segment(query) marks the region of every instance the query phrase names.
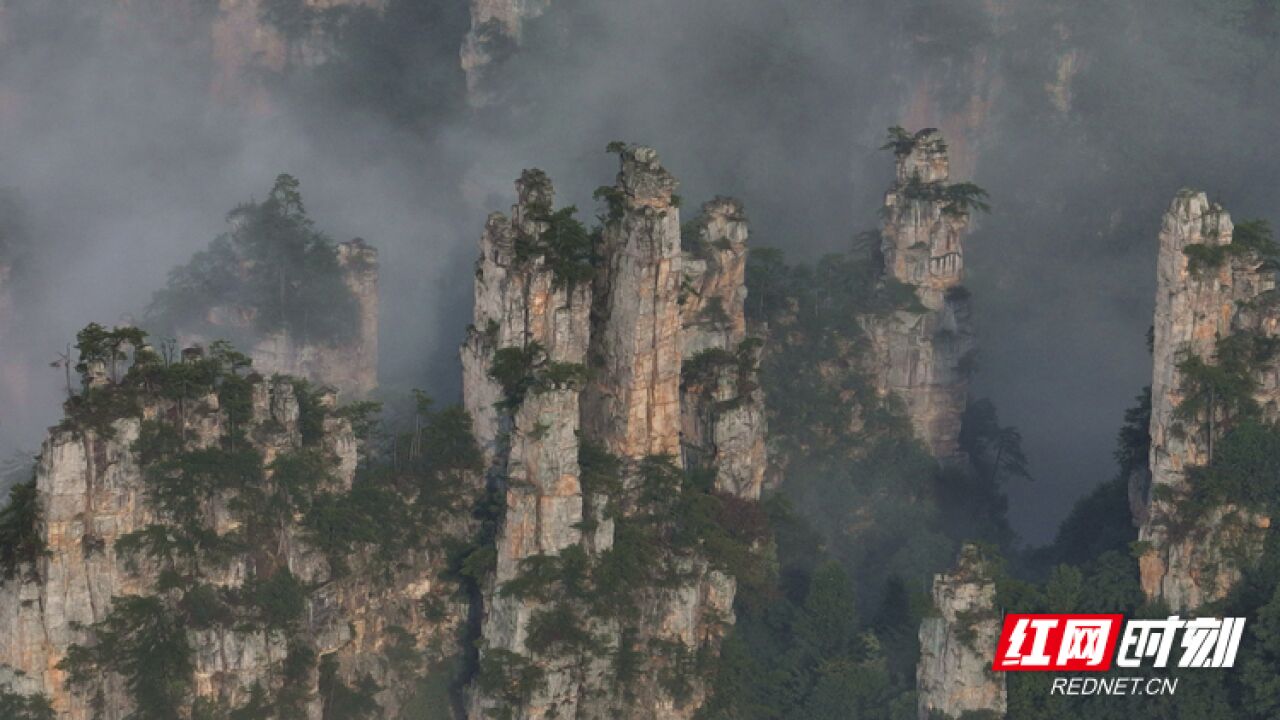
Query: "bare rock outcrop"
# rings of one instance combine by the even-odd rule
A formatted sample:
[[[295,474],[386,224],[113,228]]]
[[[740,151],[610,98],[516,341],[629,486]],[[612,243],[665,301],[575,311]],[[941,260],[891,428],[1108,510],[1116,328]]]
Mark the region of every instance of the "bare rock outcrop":
[[[682,265],[679,212],[671,196],[678,185],[650,147],[629,147],[621,152],[621,167],[611,200],[616,217],[605,225],[600,253],[604,265],[595,273],[591,364],[593,377],[584,396],[584,434],[618,457],[637,459],[652,455],[679,456],[680,450],[681,295]]]
[[[1233,422],[1234,409],[1227,398],[1200,403],[1205,407],[1183,406],[1196,392],[1196,381],[1187,374],[1195,365],[1224,367],[1224,343],[1276,337],[1280,316],[1275,307],[1275,275],[1256,254],[1233,244],[1234,225],[1228,213],[1201,193],[1184,190],[1177,195],[1164,217],[1159,237],[1156,306],[1153,327],[1153,367],[1149,486],[1138,488],[1140,536],[1144,551],[1140,559],[1142,587],[1149,600],[1162,600],[1174,611],[1190,610],[1225,596],[1240,577],[1243,566],[1261,550],[1262,530],[1270,519],[1226,502],[1197,513],[1186,503],[1191,492],[1190,470],[1210,464],[1215,445]],[[1259,365],[1238,369],[1252,385],[1251,398],[1265,422],[1280,418],[1280,391],[1277,387],[1275,359],[1267,359]],[[1204,254],[1201,268],[1192,267],[1191,255]]]
[[[959,459],[958,435],[968,393],[968,362],[974,348],[967,291],[963,287],[963,238],[970,220],[968,205],[953,195],[946,146],[937,130],[927,129],[914,134],[909,146],[897,152],[897,180],[885,197],[885,217],[880,238],[884,265],[883,282],[892,295],[913,295],[916,303],[909,303],[885,317],[868,317],[864,323],[873,344],[873,374],[882,395],[891,393],[901,399],[916,433],[936,458],[945,462]]]
[[[1000,632],[1000,616],[995,606],[995,585],[990,568],[977,547],[966,544],[961,550],[955,571],[934,576],[932,599],[937,614],[923,619],[919,633],[921,651],[917,672],[918,708],[920,720],[933,720],[939,716],[957,718],[967,712],[988,711],[1002,717],[1006,710],[1007,698],[1004,676],[992,671],[991,666]]]

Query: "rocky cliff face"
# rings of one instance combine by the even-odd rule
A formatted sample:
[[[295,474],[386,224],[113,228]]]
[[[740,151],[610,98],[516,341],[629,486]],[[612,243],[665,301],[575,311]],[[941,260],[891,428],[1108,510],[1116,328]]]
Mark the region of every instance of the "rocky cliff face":
[[[949,573],[935,575],[931,597],[937,614],[923,619],[919,633],[921,652],[917,670],[918,708],[920,720],[932,720],[940,715],[956,719],[966,712],[989,711],[1001,716],[1006,712],[1007,698],[1004,676],[991,671],[992,660],[1000,633],[1000,615],[995,606],[995,584],[988,566],[975,546],[967,545],[962,548],[956,569]]]
[[[744,308],[748,225],[740,203],[730,198],[717,198],[703,205],[692,247],[682,258],[682,281],[681,343],[684,360],[682,374],[682,443],[687,461],[716,467],[718,489],[743,497],[759,497],[767,462],[765,448],[766,427],[763,394],[753,376],[760,361],[761,342],[748,338]]]
[[[1147,548],[1140,560],[1142,587],[1148,599],[1165,601],[1174,611],[1187,611],[1224,596],[1240,576],[1241,567],[1260,550],[1261,534],[1258,530],[1269,525],[1269,519],[1227,503],[1194,514],[1187,505],[1191,489],[1189,470],[1210,464],[1214,447],[1234,418],[1227,399],[1211,400],[1189,413],[1184,404],[1199,394],[1190,370],[1196,363],[1225,369],[1231,339],[1275,338],[1280,315],[1269,300],[1274,294],[1274,275],[1252,251],[1232,252],[1234,226],[1228,213],[1199,192],[1181,191],[1164,217],[1159,238],[1156,307],[1153,328],[1153,369],[1149,487],[1135,487],[1132,493],[1140,498],[1140,540]],[[1275,360],[1240,370],[1252,384],[1251,397],[1266,422],[1278,418]],[[1189,254],[1220,255],[1193,269]]]
[[[617,184],[605,190],[612,211],[595,245],[596,262],[588,285],[561,282],[565,258],[553,238],[567,230],[551,211],[551,186],[540,172],[527,171],[517,184],[519,200],[512,217],[490,216],[477,266],[475,323],[462,350],[466,400],[493,463],[492,480],[507,496],[492,579],[485,593],[480,677],[474,689],[469,716],[688,718],[703,703],[707,685],[694,666],[695,657],[714,655],[732,613],[735,580],[701,550],[646,544],[663,532],[691,490],[683,468],[708,468],[714,488],[708,498],[724,507],[758,498],[763,462],[763,413],[760,390],[754,385],[754,346],[746,347],[742,312],[746,225],[738,203],[721,199],[706,205],[698,248],[687,256],[681,252],[679,212],[671,197],[676,183],[649,147],[623,148]],[[505,362],[529,362],[525,383],[501,382]],[[703,360],[697,381],[680,379],[690,366],[686,351]]]
[[[550,0],[470,0],[471,26],[460,48],[460,64],[466,76],[468,100],[472,106],[478,107],[490,104],[494,99],[487,82],[490,73],[520,46],[525,21],[541,16],[550,5]]]
[[[885,217],[881,237],[885,285],[895,292],[913,293],[919,304],[899,309],[886,318],[869,318],[865,323],[874,348],[874,374],[881,394],[893,393],[902,400],[916,433],[936,457],[944,461],[957,460],[960,424],[967,398],[968,376],[966,365],[973,348],[967,291],[962,287],[963,273],[962,238],[969,224],[969,210],[949,194],[949,164],[945,142],[935,129],[922,130],[897,152],[897,178],[885,199]]]
[[[189,351],[179,365],[165,366],[144,347],[132,369],[118,382],[99,361],[86,365],[86,391],[68,404],[68,417],[45,439],[33,483],[40,512],[34,531],[45,550],[0,582],[0,682],[25,695],[44,694],[60,718],[78,719],[127,717],[155,677],[130,674],[152,654],[175,652],[158,663],[168,669],[176,708],[227,711],[265,702],[281,713],[287,705],[299,717],[319,718],[335,687],[363,687],[367,677],[381,688],[368,694],[392,717],[410,697],[417,668],[397,661],[396,649],[435,662],[447,651],[467,615],[448,582],[440,581],[444,551],[416,547],[389,564],[375,560],[376,548],[362,544],[339,562],[308,509],[331,498],[345,504],[355,476],[358,444],[348,420],[336,413],[332,393],[302,401],[292,378],[226,375],[217,387],[200,384],[223,361]],[[466,527],[460,522],[435,528],[439,538]],[[151,633],[164,626],[178,629],[159,642]]]
[[[565,548],[582,546],[583,499],[579,463],[579,398],[582,370],[589,341],[590,284],[562,284],[548,256],[530,250],[547,232],[555,194],[549,179],[538,170],[525,171],[516,184],[518,200],[509,219],[498,212],[490,216],[481,240],[481,255],[476,265],[474,321],[462,350],[465,404],[476,420],[476,433],[494,477],[505,492],[505,511],[497,538],[495,570],[488,589],[482,635],[491,656],[529,656],[527,641],[531,619],[547,605],[502,593],[502,588],[518,578],[526,560],[558,556]],[[546,682],[528,698],[528,717],[543,717],[557,708],[569,712],[577,705],[579,681],[573,667],[563,660],[544,664]],[[514,361],[527,362],[527,370],[545,373],[533,388],[520,389],[509,380],[504,388],[494,368]],[[501,710],[505,699],[482,694],[476,697],[474,714],[481,716]],[[567,372],[552,378],[555,367]]]

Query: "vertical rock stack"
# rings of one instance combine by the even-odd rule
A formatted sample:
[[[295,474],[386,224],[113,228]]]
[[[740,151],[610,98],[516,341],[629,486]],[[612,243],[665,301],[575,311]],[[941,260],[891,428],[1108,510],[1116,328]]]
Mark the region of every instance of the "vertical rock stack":
[[[680,456],[680,384],[682,349],[681,295],[682,263],[679,211],[671,198],[678,182],[661,164],[651,147],[625,148],[615,190],[616,217],[605,225],[600,252],[604,262],[595,275],[591,350],[593,378],[584,397],[584,434],[620,458],[636,460],[652,455]]]
[[[969,226],[969,213],[946,196],[949,167],[946,146],[937,130],[927,129],[915,134],[910,151],[897,153],[897,181],[886,195],[881,245],[885,283],[911,289],[920,303],[918,307],[901,309],[886,318],[872,318],[865,322],[875,350],[876,376],[881,394],[893,393],[902,400],[917,435],[941,462],[959,459],[958,436],[967,397],[968,379],[965,364],[973,346],[967,290],[962,287],[963,273],[962,237]]]
[[[763,394],[754,378],[762,343],[747,337],[744,307],[748,225],[739,202],[728,198],[717,198],[703,205],[694,246],[683,258],[682,350],[684,358],[682,374],[682,429],[686,466],[702,464],[716,467],[718,489],[742,497],[759,498],[766,463],[765,448],[766,427]]]
[[[1211,366],[1219,363],[1221,342],[1238,336],[1276,337],[1280,314],[1269,300],[1275,293],[1274,275],[1253,252],[1228,252],[1220,264],[1193,272],[1186,249],[1222,247],[1232,245],[1234,226],[1228,213],[1200,192],[1182,190],[1164,216],[1159,239],[1156,306],[1153,327],[1153,362],[1150,467],[1150,487],[1135,489],[1145,504],[1137,518],[1145,551],[1140,560],[1142,587],[1149,600],[1162,600],[1174,611],[1191,610],[1225,595],[1240,577],[1241,564],[1260,551],[1262,529],[1270,520],[1227,503],[1187,518],[1188,508],[1179,506],[1191,493],[1188,469],[1209,464],[1214,443],[1220,440],[1228,411],[1213,404],[1190,419],[1178,411],[1191,389],[1183,369],[1185,361],[1198,360]],[[1275,359],[1249,370],[1255,384],[1252,399],[1259,405],[1263,421],[1275,421],[1279,415]]]
[[[475,419],[475,432],[495,476],[505,487],[506,509],[497,539],[496,571],[488,591],[482,633],[488,653],[503,652],[527,657],[526,641],[531,618],[544,604],[501,592],[503,586],[517,578],[525,560],[556,555],[568,547],[582,545],[583,502],[578,461],[579,400],[580,388],[575,380],[539,382],[539,387],[527,391],[510,414],[514,398],[490,376],[495,364],[507,357],[525,357],[531,365],[542,367],[584,367],[589,337],[590,285],[559,283],[546,255],[526,253],[521,246],[533,243],[548,227],[543,219],[550,212],[554,198],[553,186],[542,171],[527,170],[516,184],[518,200],[510,219],[497,212],[489,217],[481,242],[482,254],[476,265],[475,320],[461,352],[464,371],[464,403]],[[547,682],[529,698],[526,717],[539,718],[572,709],[577,702],[577,682],[567,659],[558,659],[541,668]],[[481,694],[473,708],[480,717],[502,706],[503,700]]]
[[[506,489],[507,507],[498,537],[495,579],[485,591],[480,678],[471,701],[470,717],[501,710],[512,718],[690,718],[706,697],[705,680],[683,664],[715,648],[732,616],[735,581],[697,554],[668,559],[648,554],[634,561],[652,566],[676,563],[678,583],[605,588],[634,598],[637,614],[622,619],[584,601],[521,596],[512,587],[529,583],[528,569],[580,561],[579,584],[615,549],[615,532],[636,509],[633,495],[647,464],[712,466],[719,492],[751,500],[758,498],[763,470],[764,425],[761,393],[754,382],[756,346],[746,342],[743,314],[746,222],[736,201],[718,199],[705,206],[697,249],[682,253],[675,181],[650,148],[621,148],[621,172],[608,194],[611,211],[596,245],[591,287],[557,284],[543,254],[524,255],[516,249],[522,238],[547,230],[535,219],[550,211],[550,185],[539,171],[526,171],[517,186],[520,198],[512,221],[499,214],[489,217],[477,266],[475,322],[463,347],[464,399],[493,467],[491,481]],[[555,608],[577,615],[574,627],[590,635],[591,650],[563,657],[529,647],[532,634],[542,637]],[[532,371],[532,389],[513,407],[491,369],[534,341],[546,350]],[[620,487],[583,487],[577,457],[580,437],[620,463]],[[537,677],[534,689],[485,686],[487,661]],[[585,387],[547,382],[558,362],[562,369],[584,363]],[[691,357],[700,359],[699,381],[681,384],[682,368],[690,369]],[[622,656],[629,658],[626,682],[616,677]]]
[[[976,546],[966,544],[961,550],[956,569],[951,573],[935,575],[932,591],[933,604],[937,614],[923,619],[919,633],[921,652],[917,670],[918,710],[920,720],[930,720],[939,716],[957,718],[968,712],[990,711],[1001,717],[1006,712],[1007,698],[1004,676],[990,670],[1000,632],[1000,616],[995,607],[995,584],[989,567]]]

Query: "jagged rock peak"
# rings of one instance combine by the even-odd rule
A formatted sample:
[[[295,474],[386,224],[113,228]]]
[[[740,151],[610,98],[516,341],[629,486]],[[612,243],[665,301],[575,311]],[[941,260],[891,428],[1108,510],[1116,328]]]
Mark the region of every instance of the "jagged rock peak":
[[[678,182],[662,165],[656,151],[652,147],[633,145],[620,150],[621,166],[617,182],[619,188],[625,193],[628,200],[636,205],[643,205],[659,208],[669,207],[672,203],[672,196],[678,186]]]
[[[995,584],[991,565],[977,546],[967,543],[961,549],[956,567],[952,572],[935,575],[932,589],[932,598],[936,615],[925,618],[919,632],[921,651],[917,674],[919,720],[931,720],[940,714],[944,717],[959,717],[968,712],[990,711],[1002,717],[1006,710],[1007,698],[1004,676],[990,671],[1000,632],[1000,615],[995,606]]]
[[[1275,278],[1253,251],[1230,252],[1237,230],[1228,212],[1200,191],[1181,190],[1164,215],[1159,238],[1156,303],[1152,341],[1153,365],[1149,473],[1135,474],[1130,492],[1136,499],[1139,539],[1145,551],[1140,559],[1142,587],[1148,599],[1164,601],[1174,611],[1190,610],[1226,595],[1241,576],[1241,559],[1253,558],[1261,550],[1259,529],[1269,525],[1269,519],[1226,502],[1195,514],[1188,470],[1211,463],[1214,446],[1230,423],[1229,415],[1215,408],[1212,421],[1202,409],[1195,418],[1183,417],[1179,409],[1192,391],[1185,362],[1220,365],[1219,345],[1241,334],[1273,339],[1280,314],[1273,302],[1264,301],[1274,294]],[[1276,360],[1243,370],[1263,422],[1277,420]],[[1192,255],[1201,260],[1193,267]]]

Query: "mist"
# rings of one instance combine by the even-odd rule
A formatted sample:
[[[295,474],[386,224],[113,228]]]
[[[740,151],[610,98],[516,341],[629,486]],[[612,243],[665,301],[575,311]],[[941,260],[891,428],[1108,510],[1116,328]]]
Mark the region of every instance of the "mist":
[[[783,0],[554,0],[546,15],[528,23],[522,47],[494,72],[494,105],[469,109],[456,54],[468,21],[465,3],[390,1],[384,15],[359,11],[337,36],[328,61],[236,75],[260,102],[214,89],[224,68],[210,46],[204,4],[160,12],[158,3],[85,4],[61,0],[0,5],[0,184],[19,196],[28,253],[16,271],[17,317],[1,351],[0,365],[23,369],[0,390],[0,452],[34,452],[63,395],[61,371],[46,367],[88,321],[112,324],[139,315],[168,272],[225,229],[224,215],[237,204],[265,194],[277,172],[295,175],[315,224],[338,241],[361,236],[380,249],[382,266],[381,377],[388,394],[419,386],[446,402],[459,395],[456,347],[470,318],[471,264],[486,213],[511,206],[513,181],[526,166],[544,168],[556,183],[559,201],[593,216],[592,188],[611,182],[616,166],[603,147],[613,139],[653,144],[682,183],[686,214],[716,193],[740,197],[752,222],[752,244],[782,248],[793,261],[850,250],[854,234],[877,227],[881,195],[891,181],[892,157],[878,150],[888,125],[941,126],[953,145],[955,179],[973,179],[990,191],[994,212],[979,219],[965,249],[981,353],[976,385],[1023,434],[1035,481],[1009,486],[1013,527],[1030,543],[1047,541],[1073,501],[1113,475],[1112,444],[1123,410],[1150,380],[1145,336],[1154,302],[1155,239],[1161,214],[1179,186],[1203,188],[1240,218],[1274,216],[1280,171],[1264,154],[1280,106],[1275,43],[1241,43],[1258,19],[1222,9],[1254,3],[1100,3]],[[1064,82],[1062,57],[1077,56]]]

